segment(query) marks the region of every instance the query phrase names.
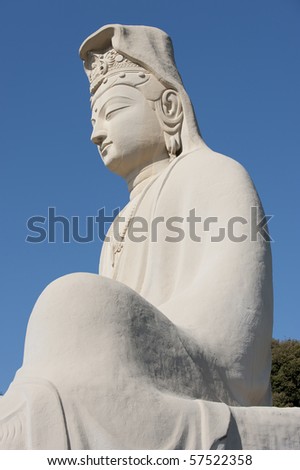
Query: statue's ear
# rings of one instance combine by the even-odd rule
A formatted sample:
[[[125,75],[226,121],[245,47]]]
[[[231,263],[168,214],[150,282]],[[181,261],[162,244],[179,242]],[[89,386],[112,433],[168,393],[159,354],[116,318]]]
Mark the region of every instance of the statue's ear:
[[[179,155],[182,149],[181,138],[181,130],[183,118],[183,113],[181,101],[179,94],[174,89],[167,89],[162,94],[159,101],[157,102],[158,106],[158,115],[164,132],[164,136],[167,150],[171,159]]]
[[[178,118],[178,117],[182,111],[181,101],[177,92],[171,89],[167,89],[162,93],[161,97],[161,101],[162,109],[166,119],[174,119]]]

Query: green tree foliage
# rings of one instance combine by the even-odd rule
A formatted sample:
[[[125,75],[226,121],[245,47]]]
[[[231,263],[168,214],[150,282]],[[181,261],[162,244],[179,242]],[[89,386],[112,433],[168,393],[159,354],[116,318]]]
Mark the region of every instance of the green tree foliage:
[[[285,341],[281,341],[273,339],[272,344],[272,365],[271,380],[273,396],[273,406],[284,407],[300,407],[300,341],[290,339]]]

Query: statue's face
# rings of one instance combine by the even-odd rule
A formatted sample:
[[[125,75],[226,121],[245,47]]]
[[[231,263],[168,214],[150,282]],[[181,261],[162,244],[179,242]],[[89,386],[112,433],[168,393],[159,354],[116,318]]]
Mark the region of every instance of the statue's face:
[[[92,118],[93,130],[91,139],[98,147],[99,152],[104,163],[110,170],[124,177],[128,176],[135,171],[141,169],[154,161],[164,158],[168,158],[165,146],[163,133],[155,111],[151,106],[151,104],[138,89],[127,85],[117,85],[105,91],[98,99],[96,95],[92,107]]]

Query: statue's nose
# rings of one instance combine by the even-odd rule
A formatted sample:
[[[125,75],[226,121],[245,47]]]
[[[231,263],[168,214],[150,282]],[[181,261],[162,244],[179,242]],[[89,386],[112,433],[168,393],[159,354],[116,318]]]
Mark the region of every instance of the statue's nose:
[[[95,127],[91,135],[91,141],[95,144],[99,146],[100,146],[107,136],[107,132],[103,131],[105,130],[98,129]]]

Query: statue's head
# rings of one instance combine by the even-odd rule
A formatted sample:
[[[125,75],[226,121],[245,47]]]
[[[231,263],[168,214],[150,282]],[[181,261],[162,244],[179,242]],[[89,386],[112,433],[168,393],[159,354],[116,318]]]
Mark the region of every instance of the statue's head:
[[[92,141],[97,145],[104,162],[111,170],[125,177],[138,167],[142,167],[154,161],[162,159],[172,160],[184,152],[188,152],[201,143],[191,105],[182,85],[174,60],[172,45],[168,36],[161,30],[149,27],[112,25],[102,28],[87,39],[81,47],[80,52],[90,84],[93,128]]]

